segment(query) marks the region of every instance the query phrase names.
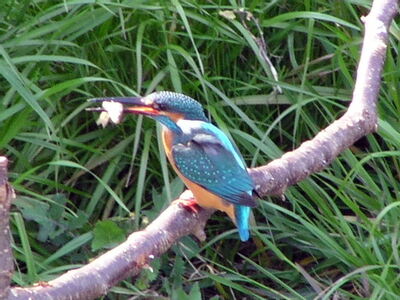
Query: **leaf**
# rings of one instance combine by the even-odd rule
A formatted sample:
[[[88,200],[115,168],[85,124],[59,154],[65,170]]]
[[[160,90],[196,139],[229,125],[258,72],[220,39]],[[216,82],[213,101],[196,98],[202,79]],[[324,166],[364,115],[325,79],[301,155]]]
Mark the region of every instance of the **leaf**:
[[[65,210],[65,205],[67,201],[68,200],[64,194],[58,193],[51,196],[54,201],[54,203],[51,203],[49,211],[49,217],[54,220],[58,220],[61,219]]]
[[[200,300],[202,299],[201,294],[200,288],[198,282],[196,282],[193,286],[189,294],[189,299],[194,300]]]
[[[58,160],[60,161],[55,161],[50,163],[50,165],[61,166],[69,167],[74,168],[80,169],[93,175],[104,187],[110,194],[121,207],[123,209],[128,213],[130,213],[129,209],[128,209],[117,194],[100,178],[93,173],[88,169],[74,162],[70,161],[62,160]]]
[[[70,230],[82,228],[87,222],[88,220],[88,218],[85,212],[81,210],[78,210],[75,217],[74,215],[69,221],[69,228]]]
[[[74,253],[75,250],[78,249],[82,248],[82,246],[89,242],[92,238],[92,232],[88,232],[81,235],[80,235],[69,241],[63,246],[55,252],[50,256],[46,258],[47,259],[43,261],[43,265],[49,264],[54,261],[60,258],[69,254]]]
[[[116,225],[116,223],[110,220],[106,220],[104,221],[100,221],[96,223],[93,233],[94,235],[91,246],[93,251],[96,251],[100,249],[109,249],[117,245],[125,240],[125,234],[123,230]]]
[[[33,221],[39,224],[39,229],[37,232],[37,239],[43,242],[47,241],[49,235],[55,231],[56,226],[55,222],[48,217],[48,214],[50,206],[48,203],[44,203],[33,198],[22,196],[15,199],[14,204],[20,209],[25,220]]]
[[[159,258],[155,258],[151,263],[151,267],[150,267],[143,269],[135,283],[135,286],[140,290],[144,290],[149,289],[152,282],[158,278],[161,265],[161,259]]]
[[[47,195],[54,202],[44,203],[44,202],[34,198],[24,196],[20,196],[15,199],[14,204],[20,209],[25,220],[34,221],[39,225],[39,229],[37,232],[37,240],[44,242],[53,239],[68,229],[68,223],[64,219],[65,204],[67,200],[64,194]]]
[[[56,131],[52,122],[49,117],[37,101],[31,91],[27,86],[22,76],[15,66],[12,64],[11,60],[6,52],[3,47],[0,46],[0,53],[3,57],[4,60],[0,60],[0,73],[9,83],[21,96],[25,100],[27,104],[31,106],[34,111],[38,114],[45,124],[52,132]]]
[[[36,200],[36,199],[24,196],[18,196],[15,200],[14,198],[13,204],[18,207],[21,211],[24,218],[24,219],[28,220],[32,220],[38,223],[48,222],[47,211],[48,213],[49,208],[49,204]]]

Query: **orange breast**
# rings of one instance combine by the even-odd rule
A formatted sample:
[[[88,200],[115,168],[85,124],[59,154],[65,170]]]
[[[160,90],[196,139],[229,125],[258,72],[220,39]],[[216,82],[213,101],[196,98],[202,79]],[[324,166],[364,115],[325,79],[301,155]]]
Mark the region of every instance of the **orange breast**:
[[[187,188],[191,190],[198,203],[202,207],[207,208],[211,208],[223,211],[235,222],[234,206],[218,196],[208,191],[199,185],[191,181],[184,176],[176,167],[172,154],[172,148],[173,144],[172,133],[170,130],[164,128],[162,134],[164,148],[169,161],[173,167],[175,171],[185,184]]]

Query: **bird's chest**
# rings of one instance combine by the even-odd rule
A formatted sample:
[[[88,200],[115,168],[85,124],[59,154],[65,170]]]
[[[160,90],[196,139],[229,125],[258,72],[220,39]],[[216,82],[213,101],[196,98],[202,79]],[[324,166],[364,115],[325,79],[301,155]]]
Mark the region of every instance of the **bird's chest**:
[[[166,153],[167,157],[174,168],[175,170],[175,166],[172,155],[172,148],[174,144],[174,137],[172,131],[165,129],[163,129],[162,134],[162,138],[164,149]]]

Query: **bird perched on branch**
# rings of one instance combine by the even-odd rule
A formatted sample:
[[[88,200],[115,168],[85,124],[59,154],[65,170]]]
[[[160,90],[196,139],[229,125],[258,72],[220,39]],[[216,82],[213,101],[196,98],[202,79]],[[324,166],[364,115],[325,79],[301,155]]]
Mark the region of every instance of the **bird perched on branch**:
[[[115,97],[90,99],[94,102],[103,102],[103,108],[98,108],[93,110],[106,111],[114,123],[118,123],[124,114],[139,114],[147,116],[159,122],[163,125],[162,135],[165,152],[171,164],[176,172],[196,198],[184,205],[193,209],[195,204],[201,207],[216,209],[226,212],[237,226],[241,240],[246,242],[249,238],[249,221],[252,207],[256,207],[256,203],[253,197],[254,189],[254,184],[247,171],[245,163],[235,144],[218,128],[207,119],[200,103],[185,95],[171,92],[156,92],[144,97]]]

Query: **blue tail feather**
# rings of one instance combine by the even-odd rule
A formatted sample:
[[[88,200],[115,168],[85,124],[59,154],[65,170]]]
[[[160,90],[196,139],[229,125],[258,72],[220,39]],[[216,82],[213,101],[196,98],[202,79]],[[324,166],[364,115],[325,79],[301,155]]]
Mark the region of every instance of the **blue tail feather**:
[[[249,221],[251,209],[250,207],[241,205],[236,205],[235,207],[235,211],[236,223],[241,241],[247,241],[249,238]]]

